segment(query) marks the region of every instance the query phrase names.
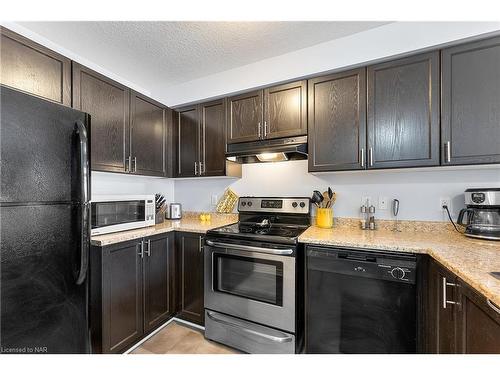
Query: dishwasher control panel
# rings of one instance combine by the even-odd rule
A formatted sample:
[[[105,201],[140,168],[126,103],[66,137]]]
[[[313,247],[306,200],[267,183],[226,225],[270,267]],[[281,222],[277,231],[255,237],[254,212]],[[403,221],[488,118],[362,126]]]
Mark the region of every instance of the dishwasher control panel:
[[[308,247],[307,255],[309,264],[320,270],[358,277],[365,278],[370,278],[411,284],[415,284],[416,280],[417,261],[415,256],[395,254],[349,249],[331,248],[327,250],[327,248]]]

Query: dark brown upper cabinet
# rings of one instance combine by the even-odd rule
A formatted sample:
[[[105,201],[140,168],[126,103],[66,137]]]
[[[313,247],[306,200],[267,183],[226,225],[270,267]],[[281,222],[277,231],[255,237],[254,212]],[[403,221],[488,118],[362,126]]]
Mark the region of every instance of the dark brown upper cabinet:
[[[226,146],[225,137],[225,100],[222,99],[214,101],[200,104],[199,108],[200,120],[200,154],[199,173],[204,176],[219,176],[224,174],[226,166],[225,150]]]
[[[442,50],[442,119],[441,128],[442,150],[442,164],[449,165],[494,163],[500,163],[500,37],[480,41],[456,46]]]
[[[226,174],[225,141],[225,100],[221,99],[196,105],[185,107],[178,110],[176,131],[177,145],[177,166],[176,177],[182,177],[211,176],[220,176]]]
[[[71,60],[22,36],[2,27],[0,29],[1,38],[0,43],[0,68],[1,72],[0,79],[1,84],[71,107]]]
[[[309,131],[308,142],[309,158],[309,171],[328,171],[365,169],[366,129],[366,68],[361,68],[331,75],[314,78],[308,81]]]
[[[368,157],[367,162],[368,168],[387,168],[429,166],[439,166],[439,53],[436,51],[374,65],[367,68],[367,137]]]
[[[242,94],[227,98],[227,144],[303,135],[307,134],[307,81],[303,80]]]
[[[307,134],[307,80],[295,82],[272,87],[264,89],[264,124],[262,137],[266,139],[288,137]]]
[[[166,118],[165,107],[161,104],[145,96],[133,91],[131,95],[130,114],[130,137],[131,141],[130,154],[130,165],[128,169],[131,173],[154,176],[165,176],[166,172],[165,167],[165,142]]]
[[[177,262],[178,276],[178,291],[177,305],[178,317],[200,325],[204,325],[204,264],[203,241],[203,236],[196,233],[178,232],[176,235],[176,248],[178,263]]]
[[[260,140],[263,133],[263,91],[259,90],[227,98],[227,144]]]
[[[91,164],[92,170],[114,172],[128,172],[131,166],[130,153],[130,136],[129,121],[130,89],[108,78],[77,63],[73,63],[73,107],[91,114],[91,127],[92,131],[91,144]]]
[[[199,149],[200,149],[199,136],[199,121],[198,106],[196,105],[185,107],[177,110],[177,119],[175,128],[177,156],[176,158],[177,162],[175,175],[178,177],[193,177],[198,175]]]

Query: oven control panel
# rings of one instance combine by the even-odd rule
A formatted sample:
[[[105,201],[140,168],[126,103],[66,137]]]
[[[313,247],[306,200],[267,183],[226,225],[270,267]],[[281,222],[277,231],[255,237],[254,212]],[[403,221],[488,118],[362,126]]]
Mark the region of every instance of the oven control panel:
[[[273,212],[282,213],[305,214],[310,214],[310,199],[302,197],[296,198],[272,198],[250,197],[239,197],[238,210],[240,212]]]

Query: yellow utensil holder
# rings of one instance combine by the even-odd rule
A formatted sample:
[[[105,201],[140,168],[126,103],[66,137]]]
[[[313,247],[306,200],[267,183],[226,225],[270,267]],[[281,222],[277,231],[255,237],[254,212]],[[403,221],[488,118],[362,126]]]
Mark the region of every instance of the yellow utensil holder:
[[[316,221],[316,225],[321,228],[332,228],[333,226],[333,209],[331,208],[318,208],[317,211]]]

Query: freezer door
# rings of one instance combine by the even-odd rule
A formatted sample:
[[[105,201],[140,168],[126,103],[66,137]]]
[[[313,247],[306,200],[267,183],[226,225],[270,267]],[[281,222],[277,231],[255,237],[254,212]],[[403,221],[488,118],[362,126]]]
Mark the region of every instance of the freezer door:
[[[63,202],[82,202],[84,198],[82,192],[82,162],[89,162],[81,159],[82,141],[81,123],[85,126],[89,134],[89,117],[85,113],[1,86],[0,87],[0,160],[1,164],[0,179],[0,203]],[[87,155],[90,155],[89,145],[87,141]],[[90,189],[87,183],[84,189]]]
[[[1,295],[0,346],[3,352],[40,353],[86,353],[90,352],[89,341],[87,290],[87,282],[78,284],[77,280],[81,271],[82,258],[80,253],[81,231],[82,205],[62,204],[53,205],[42,204],[29,206],[0,206],[1,234],[1,255],[0,259]]]

